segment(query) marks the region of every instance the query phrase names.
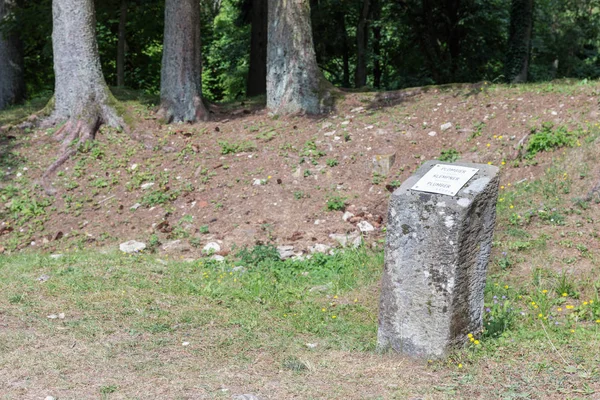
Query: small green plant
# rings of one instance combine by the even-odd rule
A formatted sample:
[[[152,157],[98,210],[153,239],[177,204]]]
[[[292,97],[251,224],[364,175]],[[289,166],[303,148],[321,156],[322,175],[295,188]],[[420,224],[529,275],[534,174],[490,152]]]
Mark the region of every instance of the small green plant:
[[[327,165],[332,168],[338,165],[339,164],[337,159],[327,159],[326,162]]]
[[[295,191],[293,194],[295,199],[298,200],[300,200],[309,196],[302,191]]]
[[[332,196],[327,199],[326,204],[326,209],[329,211],[341,211],[345,209],[346,203],[346,199],[340,196]]]
[[[209,233],[209,229],[208,225],[202,225],[201,227],[200,225],[199,232],[203,234],[207,234]]]
[[[533,129],[532,134],[526,148],[526,158],[531,159],[538,153],[552,151],[557,148],[564,147],[573,147],[577,142],[577,133],[570,131],[564,126],[554,127],[553,123],[544,123],[541,129]]]
[[[385,176],[380,174],[376,172],[374,172],[372,178],[372,182],[374,185],[378,185],[380,184],[384,181],[385,177]]]
[[[303,174],[304,177],[308,177],[312,175],[311,171],[309,170],[305,170]]]
[[[450,149],[446,149],[441,151],[440,157],[437,158],[441,161],[448,162],[454,162],[458,160],[460,156],[460,154],[456,149],[452,148]]]
[[[163,204],[176,200],[179,195],[179,193],[175,191],[164,191],[159,190],[148,193],[141,199],[141,204],[150,207],[158,205]]]
[[[242,263],[246,265],[257,265],[262,262],[269,261],[277,261],[280,259],[278,249],[273,245],[256,245],[250,250],[246,247],[243,248],[236,253],[236,257],[239,258]]]
[[[256,146],[253,142],[248,141],[234,142],[222,141],[217,142],[221,147],[221,154],[225,155],[228,154],[233,154],[243,152],[250,152],[258,150]]]
[[[488,285],[487,291],[488,297],[484,304],[483,329],[483,337],[492,338],[497,338],[507,331],[514,327],[519,312],[511,299],[513,294],[508,288],[508,286],[501,287]]]

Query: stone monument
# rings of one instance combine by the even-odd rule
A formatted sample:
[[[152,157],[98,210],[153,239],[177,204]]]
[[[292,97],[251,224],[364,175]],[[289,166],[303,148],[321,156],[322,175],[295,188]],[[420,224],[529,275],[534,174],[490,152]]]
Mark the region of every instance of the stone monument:
[[[486,271],[492,244],[499,179],[498,168],[490,165],[429,161],[424,164],[392,194],[389,205],[385,262],[381,293],[378,338],[379,350],[390,349],[413,356],[424,357],[442,357],[449,348],[467,342],[467,334],[481,331]]]

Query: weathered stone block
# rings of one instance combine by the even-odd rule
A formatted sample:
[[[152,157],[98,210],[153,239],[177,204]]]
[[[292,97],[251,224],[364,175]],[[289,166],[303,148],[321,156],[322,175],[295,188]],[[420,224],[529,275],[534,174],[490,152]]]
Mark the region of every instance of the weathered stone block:
[[[428,161],[395,191],[390,199],[385,256],[385,264],[381,292],[378,339],[378,345],[381,350],[391,349],[413,356],[434,357],[444,355],[451,346],[466,343],[468,333],[474,333],[481,330],[486,272],[492,243],[499,178],[497,166],[462,163],[447,164],[436,161]],[[436,164],[455,165],[480,169],[454,196],[410,190],[413,185]]]
[[[389,154],[378,154],[373,156],[373,172],[384,176],[388,176],[391,169],[395,162],[396,153],[391,153]]]

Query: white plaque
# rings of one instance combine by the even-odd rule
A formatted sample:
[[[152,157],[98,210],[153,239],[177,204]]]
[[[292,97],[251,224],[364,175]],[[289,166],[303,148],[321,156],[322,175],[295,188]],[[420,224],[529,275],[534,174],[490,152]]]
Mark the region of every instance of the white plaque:
[[[454,165],[436,164],[411,188],[413,190],[455,196],[462,187],[477,173],[479,169]]]

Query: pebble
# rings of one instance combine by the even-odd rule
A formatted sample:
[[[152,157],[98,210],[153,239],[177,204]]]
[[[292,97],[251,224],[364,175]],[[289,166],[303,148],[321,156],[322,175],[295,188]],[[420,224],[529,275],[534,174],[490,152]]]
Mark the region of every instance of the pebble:
[[[147,182],[149,183],[145,183],[141,185],[141,189],[146,190],[150,188],[156,184],[153,182]]]
[[[131,208],[129,209],[134,211],[138,209],[141,205],[140,203],[135,203],[134,205],[130,207]]]
[[[51,254],[50,257],[52,259],[58,259],[64,256],[62,255],[64,254]]]
[[[311,253],[327,253],[331,248],[331,246],[317,243],[317,244],[314,245],[309,247],[310,254]]]
[[[206,244],[203,249],[203,252],[208,253],[218,252],[221,251],[221,247],[218,243],[214,242],[210,242]]]
[[[124,243],[121,243],[119,247],[122,252],[127,253],[136,253],[145,249],[147,244],[133,240],[129,241]]]
[[[295,255],[294,250],[294,246],[288,245],[284,245],[282,246],[278,246],[277,249],[280,259],[284,260],[292,257]]]
[[[347,221],[351,218],[354,217],[354,214],[348,211],[347,211],[343,213],[342,219],[343,221]]]
[[[209,259],[220,262],[224,262],[225,260],[225,258],[223,256],[219,255],[214,255]]]
[[[365,221],[362,221],[358,223],[357,226],[360,230],[360,231],[364,233],[374,231],[374,227],[369,222]]]
[[[452,123],[448,122],[449,123],[446,123],[440,126],[440,129],[443,131],[445,131],[451,128],[452,127]]]
[[[432,137],[433,137],[437,135],[437,132],[433,131],[432,131],[427,134]]]

